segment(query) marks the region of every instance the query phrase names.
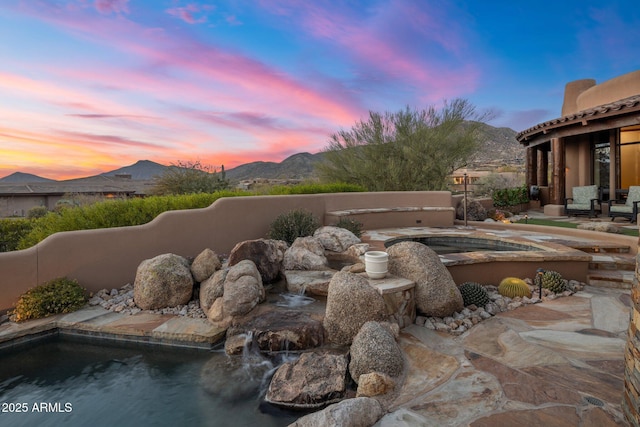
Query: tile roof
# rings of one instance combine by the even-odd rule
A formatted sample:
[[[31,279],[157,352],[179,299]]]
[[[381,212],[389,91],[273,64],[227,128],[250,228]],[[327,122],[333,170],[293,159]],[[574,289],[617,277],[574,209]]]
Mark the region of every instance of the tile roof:
[[[4,196],[19,195],[35,195],[77,193],[103,194],[106,193],[147,194],[153,183],[151,180],[138,180],[120,179],[111,177],[98,176],[64,181],[42,182],[6,183],[0,183],[0,197]]]
[[[516,135],[516,139],[522,143],[528,138],[538,133],[543,132],[548,129],[561,127],[582,122],[586,120],[593,120],[606,115],[608,117],[616,114],[616,112],[625,113],[627,109],[631,109],[640,110],[640,95],[634,95],[634,96],[581,111],[544,122],[520,132]]]

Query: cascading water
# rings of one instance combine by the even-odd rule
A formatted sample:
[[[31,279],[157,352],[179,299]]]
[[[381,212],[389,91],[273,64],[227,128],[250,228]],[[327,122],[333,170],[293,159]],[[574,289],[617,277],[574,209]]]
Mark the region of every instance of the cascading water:
[[[276,306],[282,307],[293,308],[297,308],[305,306],[311,304],[316,301],[314,298],[309,297],[305,295],[306,288],[307,287],[303,286],[298,293],[293,293],[289,292],[280,294],[281,301],[276,302]]]

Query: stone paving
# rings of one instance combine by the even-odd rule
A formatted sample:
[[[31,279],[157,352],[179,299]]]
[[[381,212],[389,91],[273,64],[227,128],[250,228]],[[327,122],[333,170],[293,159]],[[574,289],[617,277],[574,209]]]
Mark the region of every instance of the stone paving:
[[[576,294],[505,312],[485,321],[458,337],[414,325],[402,329],[400,342],[408,361],[406,381],[390,408],[391,413],[380,421],[380,426],[497,426],[607,426],[626,425],[620,407],[623,392],[624,352],[631,300],[626,290],[587,287]],[[77,312],[18,324],[8,322],[0,325],[0,348],[37,335],[58,330],[68,333],[83,334],[118,340],[188,346],[208,346],[224,338],[224,331],[214,327],[204,319],[194,319],[176,316],[141,313],[132,316],[111,312],[98,307],[88,307]]]
[[[392,408],[403,408],[400,412],[390,414],[380,422],[380,426],[404,425],[473,426],[605,426],[626,425],[620,407],[623,393],[624,353],[631,300],[627,291],[588,287],[574,295],[520,308],[500,314],[481,323],[457,338],[414,325],[404,329],[401,335],[401,344],[409,361],[408,378]],[[412,423],[402,423],[401,419],[413,419]]]

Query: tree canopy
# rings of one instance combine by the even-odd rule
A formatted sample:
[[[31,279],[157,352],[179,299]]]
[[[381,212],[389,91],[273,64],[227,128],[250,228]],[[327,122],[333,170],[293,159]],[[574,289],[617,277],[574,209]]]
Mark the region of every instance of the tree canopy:
[[[208,166],[203,166],[199,161],[189,162],[180,162],[173,164],[162,174],[155,178],[152,193],[158,195],[172,195],[202,193],[213,193],[219,190],[229,189],[229,184],[225,177],[224,165],[219,173],[215,168]]]
[[[408,107],[395,113],[386,113],[369,112],[368,120],[358,122],[349,130],[342,130],[332,135],[325,153],[324,161],[317,166],[318,175],[324,180],[346,182],[360,185],[370,191],[444,190],[447,186],[448,178],[452,172],[464,166],[479,147],[479,127],[486,116],[476,114],[474,106],[464,99],[456,99],[450,102],[445,101],[440,110],[432,106],[425,109],[412,109]]]

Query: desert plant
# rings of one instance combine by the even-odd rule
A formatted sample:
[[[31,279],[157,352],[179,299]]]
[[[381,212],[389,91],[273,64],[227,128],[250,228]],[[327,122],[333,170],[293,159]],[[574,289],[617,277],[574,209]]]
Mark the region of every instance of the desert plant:
[[[352,232],[355,236],[359,238],[362,236],[362,232],[363,224],[356,220],[349,218],[341,218],[335,226],[346,229]]]
[[[456,99],[450,102],[445,101],[440,109],[433,106],[421,109],[406,108],[396,112],[381,113],[370,111],[368,119],[359,121],[349,130],[343,130],[332,135],[324,154],[324,160],[315,166],[318,176],[329,182],[338,181],[358,184],[370,191],[441,190],[447,189],[450,173],[466,165],[469,160],[477,151],[480,145],[480,130],[483,121],[490,117],[476,113],[474,105],[463,99]]]
[[[16,305],[15,309],[10,312],[10,319],[17,322],[45,317],[55,314],[72,312],[82,307],[86,303],[85,291],[75,280],[71,280],[67,278],[57,278],[29,290],[21,296]]]
[[[271,223],[268,235],[269,239],[283,240],[291,245],[297,237],[311,236],[319,226],[318,220],[314,217],[312,213],[302,209],[298,209],[280,215]]]
[[[9,218],[5,219],[0,219],[0,252],[6,252],[15,250],[19,247],[19,243],[23,237],[30,233],[32,229],[34,221],[22,218]]]
[[[35,206],[31,208],[30,208],[27,213],[27,218],[32,219],[39,218],[45,216],[48,212],[48,211],[47,207],[43,206]]]
[[[480,284],[476,282],[465,282],[458,287],[463,298],[464,306],[475,305],[478,307],[482,307],[489,303],[490,299],[488,294],[485,288]]]
[[[567,288],[566,280],[562,276],[561,274],[555,271],[549,270],[538,269],[538,270],[534,279],[534,284],[541,287],[548,289],[554,293],[559,293],[564,292]]]
[[[203,165],[199,161],[187,162],[180,162],[173,164],[165,170],[165,172],[155,178],[152,192],[157,195],[193,194],[196,193],[213,193],[219,190],[229,189],[229,185],[223,164],[219,173],[215,167]]]
[[[512,298],[519,297],[531,297],[531,291],[528,285],[522,279],[514,277],[505,277],[501,282],[498,287],[498,292],[502,295],[506,297]]]

